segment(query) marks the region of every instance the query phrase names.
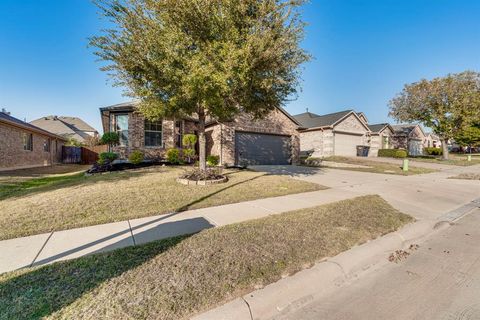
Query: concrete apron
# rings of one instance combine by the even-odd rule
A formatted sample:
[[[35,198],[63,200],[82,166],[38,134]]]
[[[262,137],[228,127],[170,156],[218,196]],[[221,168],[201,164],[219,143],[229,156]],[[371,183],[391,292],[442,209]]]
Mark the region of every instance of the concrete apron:
[[[397,250],[407,250],[412,244],[421,244],[433,235],[453,225],[455,221],[472,212],[480,206],[480,197],[470,203],[442,215],[439,219],[431,220],[422,220],[406,226],[402,229],[348,250],[338,255],[315,264],[312,268],[301,271],[292,276],[284,278],[277,282],[236,299],[224,305],[191,318],[197,320],[256,320],[271,319],[306,305],[310,302],[331,295],[337,290],[355,281],[361,277],[377,270],[389,263],[388,256]]]

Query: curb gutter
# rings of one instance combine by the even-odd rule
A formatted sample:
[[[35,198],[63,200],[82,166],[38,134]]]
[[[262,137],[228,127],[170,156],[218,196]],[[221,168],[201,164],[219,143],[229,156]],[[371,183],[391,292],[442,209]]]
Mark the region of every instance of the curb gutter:
[[[388,256],[396,250],[402,249],[406,250],[413,244],[420,244],[433,235],[448,228],[457,220],[476,209],[480,207],[480,198],[451,212],[447,213],[437,220],[421,220],[408,225],[397,231],[350,249],[338,255],[315,264],[312,268],[304,270],[234,300],[224,305],[193,317],[194,320],[267,320],[301,307],[316,299],[326,296],[335,290],[352,282],[368,272],[374,271],[388,263]]]

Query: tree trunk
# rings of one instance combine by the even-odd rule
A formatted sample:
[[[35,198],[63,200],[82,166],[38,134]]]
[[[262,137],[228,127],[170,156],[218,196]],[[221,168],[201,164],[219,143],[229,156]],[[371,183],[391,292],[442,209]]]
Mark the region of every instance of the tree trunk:
[[[440,139],[442,146],[442,159],[444,160],[448,160],[449,158],[448,141],[448,139],[442,138]]]
[[[205,112],[203,108],[199,107],[198,115],[199,117],[198,135],[199,143],[199,166],[200,170],[205,171],[206,171],[206,147],[205,126]]]

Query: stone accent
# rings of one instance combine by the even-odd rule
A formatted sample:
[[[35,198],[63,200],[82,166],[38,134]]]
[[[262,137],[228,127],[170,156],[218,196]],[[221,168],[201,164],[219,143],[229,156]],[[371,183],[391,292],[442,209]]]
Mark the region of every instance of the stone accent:
[[[186,179],[182,178],[179,178],[178,177],[177,182],[185,185],[198,185],[205,186],[218,184],[225,183],[229,180],[228,179],[227,177],[224,177],[220,179],[210,180],[198,180],[200,181]]]
[[[62,147],[65,141],[50,137],[25,129],[20,128],[2,123],[0,123],[0,170],[9,170],[45,166],[61,163],[62,161]],[[33,136],[33,151],[28,150],[24,150],[23,139],[23,133],[32,134]],[[45,140],[50,140],[50,151],[48,152],[44,151],[44,144]]]
[[[390,149],[388,148],[393,148],[393,136],[394,134],[392,130],[387,127],[384,130],[377,134],[372,134],[370,141],[370,146],[369,157],[377,157],[378,155],[378,150],[381,149],[385,148]],[[385,137],[389,137],[389,145],[384,147],[383,142]]]

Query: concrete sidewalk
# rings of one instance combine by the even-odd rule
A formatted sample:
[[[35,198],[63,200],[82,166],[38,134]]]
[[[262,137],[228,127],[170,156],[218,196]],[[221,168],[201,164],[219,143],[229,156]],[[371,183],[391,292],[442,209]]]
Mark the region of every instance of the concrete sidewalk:
[[[448,177],[464,172],[480,172],[480,166],[470,167],[455,167],[450,170],[431,174],[412,176],[399,176],[330,169],[318,169],[292,166],[256,167],[257,170],[286,175],[327,186],[332,189],[264,199],[144,218],[55,232],[8,240],[0,241],[0,273],[24,267],[41,265],[91,254],[144,243],[179,235],[195,233],[204,229],[243,221],[294,210],[306,208],[369,194],[379,194],[397,209],[411,215],[419,220],[432,221],[439,219],[447,212],[451,212],[480,197],[480,183],[476,181],[447,179]]]
[[[182,212],[149,217],[81,228],[59,231],[26,237],[0,241],[0,273],[31,266],[37,266],[79,257],[94,253],[104,252],[128,246],[141,244],[178,235],[191,234],[209,228],[264,217],[270,215],[319,205],[355,197],[362,194],[351,191],[329,189],[320,191],[283,196]]]

